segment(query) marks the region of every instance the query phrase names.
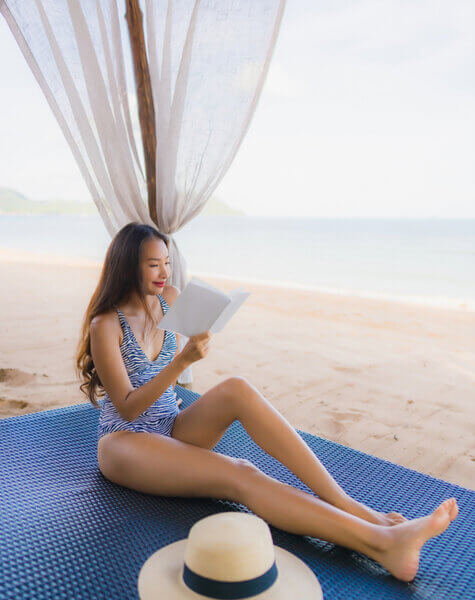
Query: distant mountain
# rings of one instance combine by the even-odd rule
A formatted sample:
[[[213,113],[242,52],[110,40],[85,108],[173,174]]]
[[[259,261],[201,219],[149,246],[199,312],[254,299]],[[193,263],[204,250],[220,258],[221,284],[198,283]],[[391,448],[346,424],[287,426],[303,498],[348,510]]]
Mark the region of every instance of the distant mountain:
[[[34,201],[14,190],[6,188],[0,188],[0,214],[34,215],[49,214],[67,214],[90,215],[97,214],[97,209],[93,203],[85,203],[66,201]]]
[[[16,191],[8,188],[0,188],[0,214],[34,215],[49,214],[65,214],[92,215],[99,214],[94,203],[66,201],[36,201],[30,199]],[[243,211],[232,208],[222,201],[216,198],[211,197],[200,214],[205,215],[246,215]]]
[[[233,215],[244,216],[247,214],[243,211],[231,207],[221,200],[211,197],[207,202],[204,208],[199,214],[208,215]]]

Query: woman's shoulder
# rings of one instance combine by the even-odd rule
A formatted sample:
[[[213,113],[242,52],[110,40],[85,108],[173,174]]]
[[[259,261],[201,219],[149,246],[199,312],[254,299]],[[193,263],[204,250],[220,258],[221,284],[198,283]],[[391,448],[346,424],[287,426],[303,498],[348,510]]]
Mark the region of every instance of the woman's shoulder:
[[[175,286],[171,285],[165,285],[164,289],[162,293],[163,297],[169,306],[171,306],[176,299],[180,293],[180,291]]]
[[[110,309],[99,314],[94,317],[91,321],[91,325],[95,326],[100,325],[104,323],[115,323],[117,320],[117,311],[114,309]]]
[[[120,342],[122,338],[122,329],[119,322],[117,312],[115,309],[111,309],[95,316],[90,323],[90,335],[103,335],[107,336],[113,333],[118,334]]]

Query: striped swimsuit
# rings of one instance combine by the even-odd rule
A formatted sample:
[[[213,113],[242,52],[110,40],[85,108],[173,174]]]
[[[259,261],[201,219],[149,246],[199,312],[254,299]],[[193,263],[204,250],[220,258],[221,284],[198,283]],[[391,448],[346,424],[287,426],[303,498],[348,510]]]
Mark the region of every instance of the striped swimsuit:
[[[151,432],[170,436],[176,416],[180,413],[176,400],[173,385],[170,385],[156,401],[133,421],[128,421],[122,418],[114,406],[107,393],[102,399],[98,428],[98,439],[102,436],[113,431],[126,430],[138,432]],[[165,331],[163,346],[155,361],[150,361],[146,356],[138,343],[132,330],[121,310],[115,306],[123,332],[123,341],[120,347],[123,360],[133,388],[137,388],[149,381],[171,362],[177,349],[176,337],[174,331]],[[164,315],[169,307],[163,296],[157,293]]]

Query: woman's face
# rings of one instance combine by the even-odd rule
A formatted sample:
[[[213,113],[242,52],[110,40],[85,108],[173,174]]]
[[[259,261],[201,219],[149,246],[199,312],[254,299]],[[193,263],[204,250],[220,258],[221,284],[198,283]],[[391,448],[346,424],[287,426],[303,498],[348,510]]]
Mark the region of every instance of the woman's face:
[[[167,279],[169,279],[171,272],[171,267],[167,247],[163,240],[156,238],[152,238],[145,241],[142,247],[141,267],[142,279],[145,294],[157,295],[157,293],[161,294]]]

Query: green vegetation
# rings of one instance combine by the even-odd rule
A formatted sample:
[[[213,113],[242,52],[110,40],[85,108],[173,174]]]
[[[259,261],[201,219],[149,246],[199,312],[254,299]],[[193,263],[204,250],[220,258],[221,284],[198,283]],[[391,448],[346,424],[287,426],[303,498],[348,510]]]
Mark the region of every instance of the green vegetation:
[[[53,214],[65,214],[90,215],[97,214],[97,209],[93,203],[85,203],[66,201],[34,201],[13,190],[5,188],[0,188],[0,214],[34,215]]]
[[[33,215],[53,214],[76,215],[97,215],[98,211],[94,203],[63,201],[34,201],[11,189],[5,188],[0,188],[0,214]],[[246,215],[243,211],[236,210],[218,199],[211,197],[200,214],[207,215]]]
[[[207,202],[204,208],[199,214],[208,215],[238,215],[245,216],[245,212],[241,210],[235,209],[231,207],[222,201],[216,198],[211,197]]]

